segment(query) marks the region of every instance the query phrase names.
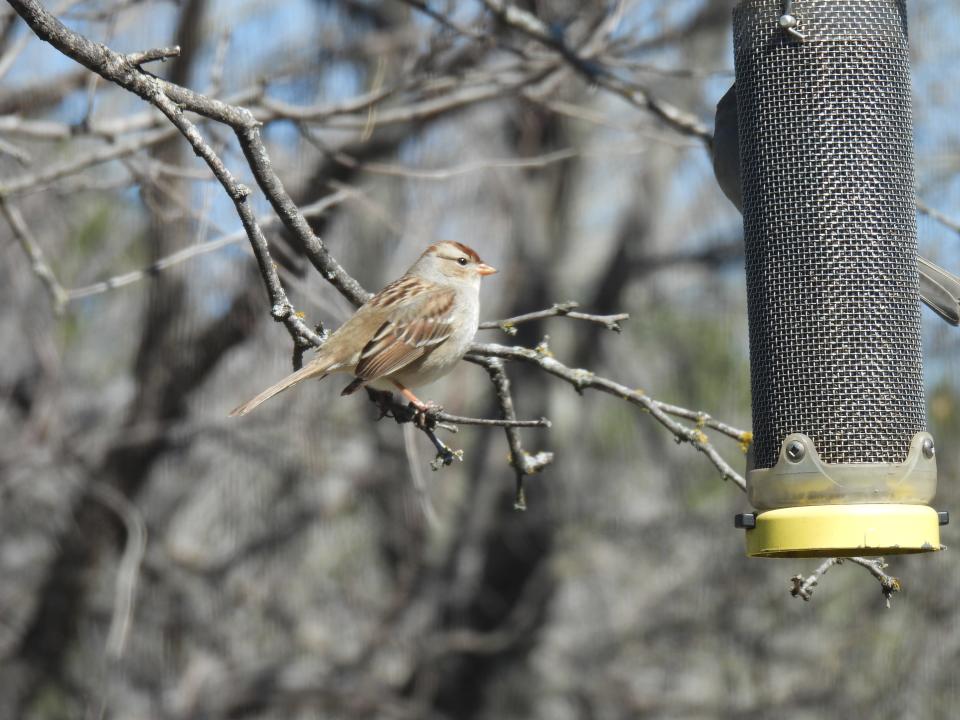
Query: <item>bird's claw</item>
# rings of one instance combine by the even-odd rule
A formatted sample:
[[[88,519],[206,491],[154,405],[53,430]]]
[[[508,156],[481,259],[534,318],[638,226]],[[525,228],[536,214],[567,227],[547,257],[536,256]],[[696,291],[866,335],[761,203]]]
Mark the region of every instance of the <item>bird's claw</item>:
[[[437,417],[443,410],[442,406],[432,401],[416,404],[412,402],[407,406],[411,419],[417,426],[422,428],[426,427],[431,428],[435,426],[437,422]]]

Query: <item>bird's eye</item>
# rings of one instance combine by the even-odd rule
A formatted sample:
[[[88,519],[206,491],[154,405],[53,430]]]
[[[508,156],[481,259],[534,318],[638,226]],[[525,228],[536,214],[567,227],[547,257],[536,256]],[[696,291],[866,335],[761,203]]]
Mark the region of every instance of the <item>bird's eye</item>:
[[[465,266],[469,263],[468,262],[467,258],[463,257],[461,257],[457,259],[458,264],[461,266]]]

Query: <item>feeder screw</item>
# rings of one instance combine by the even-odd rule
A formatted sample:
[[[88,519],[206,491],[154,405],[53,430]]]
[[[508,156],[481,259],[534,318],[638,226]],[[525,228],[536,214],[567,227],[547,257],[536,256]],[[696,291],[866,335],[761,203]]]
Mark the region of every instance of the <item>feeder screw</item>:
[[[925,438],[922,444],[922,450],[925,457],[929,459],[933,458],[935,454],[935,448],[933,440],[929,438]]]
[[[778,24],[782,30],[786,32],[790,37],[801,42],[805,41],[805,36],[797,28],[799,22],[797,18],[792,14],[793,10],[793,0],[785,0],[783,7],[783,13],[778,19]]]
[[[786,30],[793,28],[797,26],[798,22],[795,16],[788,14],[782,14],[778,20],[780,27]]]
[[[803,444],[800,441],[794,440],[787,444],[785,452],[787,459],[792,462],[796,463],[802,460],[805,455],[805,449]]]

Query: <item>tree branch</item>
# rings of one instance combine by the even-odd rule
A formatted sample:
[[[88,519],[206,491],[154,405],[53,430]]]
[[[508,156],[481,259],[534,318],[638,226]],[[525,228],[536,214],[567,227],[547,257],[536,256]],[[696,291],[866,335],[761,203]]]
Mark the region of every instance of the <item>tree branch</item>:
[[[864,568],[879,581],[881,587],[881,591],[884,596],[887,608],[890,607],[892,594],[901,590],[901,584],[899,579],[884,572],[888,565],[882,557],[876,558],[850,557],[850,562]]]
[[[526,476],[538,473],[554,461],[554,456],[552,452],[541,451],[531,456],[522,446],[517,426],[513,423],[515,415],[509,380],[506,374],[501,360],[492,358],[470,359],[485,368],[492,382],[504,418],[512,423],[504,427],[510,451],[510,463],[515,472],[516,482],[514,508],[518,510],[527,510],[524,483]]]
[[[392,393],[379,391],[366,387],[370,399],[378,406],[381,413],[380,418],[391,417],[399,424],[412,423],[425,433],[437,450],[437,456],[430,466],[435,470],[450,464],[456,459],[461,459],[462,451],[454,451],[443,443],[435,433],[436,429],[440,428],[456,433],[460,424],[467,425],[505,428],[509,439],[519,427],[528,427],[551,428],[550,420],[543,417],[533,420],[517,420],[512,411],[512,401],[507,393],[507,400],[510,404],[510,412],[500,419],[466,417],[447,413],[440,408],[432,408],[423,413],[410,405],[399,402]],[[505,389],[509,392],[508,382]]]
[[[842,560],[835,557],[826,559],[812,574],[806,577],[799,574],[791,578],[792,587],[790,592],[795,597],[801,597],[805,602],[811,599],[813,592],[819,581],[826,573],[829,569],[835,565],[841,564]]]
[[[215,155],[207,152],[193,125],[183,117],[183,111],[188,110],[230,126],[235,132],[260,186],[288,229],[300,239],[311,262],[339,291],[354,302],[362,302],[369,294],[336,262],[293,204],[273,170],[259,132],[259,123],[249,110],[207,97],[191,90],[150,75],[128,61],[126,57],[67,28],[35,0],[9,0],[10,4],[38,36],[69,57],[108,80],[126,89],[159,108],[176,126],[210,167],[234,201],[258,258],[273,306],[272,316],[286,324],[298,345],[306,341],[314,345],[323,339],[297,319],[285,296],[270,262],[268,249],[250,211],[241,212],[248,190],[230,180]]]
[[[145,522],[136,507],[120,492],[108,483],[91,478],[90,493],[96,500],[116,514],[124,525],[126,536],[125,545],[118,569],[115,584],[115,600],[106,645],[107,651],[111,658],[118,659],[123,655],[132,622],[135,597],[141,563],[146,552],[147,532]]]
[[[245,229],[204,242],[189,246],[157,260],[142,268],[124,273],[84,286],[66,290],[67,298],[69,302],[118,289],[135,283],[149,277],[155,277],[158,273],[191,259],[230,246],[248,238]],[[316,217],[322,215],[329,209],[355,195],[357,191],[341,190],[302,208],[301,212],[306,217]],[[271,229],[279,224],[279,219],[274,216],[256,218],[262,230]]]
[[[628,319],[630,314],[624,313],[612,315],[594,315],[572,311],[579,306],[577,302],[569,301],[554,304],[551,308],[535,312],[528,313],[498,321],[487,321],[480,324],[478,329],[499,329],[511,336],[516,335],[516,326],[520,324],[546,318],[559,316],[596,323],[618,333],[621,331],[620,322]]]
[[[588,370],[570,368],[555,359],[545,343],[534,349],[517,346],[510,347],[489,343],[473,343],[470,352],[473,358],[490,357],[523,362],[537,366],[548,373],[566,381],[580,393],[587,389],[593,389],[618,397],[647,411],[680,442],[688,442],[708,459],[720,472],[723,479],[733,481],[741,490],[746,491],[746,482],[743,476],[736,471],[724,460],[710,443],[705,433],[698,428],[691,428],[672,419],[656,400],[652,399],[640,390],[634,390],[614,381],[600,377]],[[746,431],[736,431],[740,437],[747,435]]]
[[[209,145],[205,142],[194,124],[187,119],[180,108],[176,105],[158,88],[151,101],[185,137],[199,157],[203,159],[233,202],[254,251],[272,305],[271,316],[286,326],[297,350],[307,347],[321,345],[325,339],[325,333],[321,334],[310,329],[289,301],[269,252],[268,244],[248,202],[250,189],[237,181]]]
[[[0,210],[9,224],[14,235],[30,261],[32,270],[40,280],[50,297],[53,310],[56,315],[61,315],[68,300],[67,294],[47,262],[43,252],[18,209],[0,194]]]
[[[505,24],[558,53],[570,67],[592,84],[598,85],[614,93],[636,107],[650,111],[675,130],[698,139],[708,147],[712,145],[713,135],[709,128],[693,115],[657,97],[646,88],[638,84],[621,78],[594,58],[581,53],[567,44],[562,36],[553,32],[538,18],[527,11],[502,0],[483,0],[484,5]]]
[[[960,223],[928,205],[928,204],[918,198],[916,202],[917,208],[920,213],[934,220],[955,233],[960,234]]]
[[[885,600],[887,608],[890,607],[892,595],[902,589],[899,579],[884,572],[887,565],[883,558],[865,558],[861,557],[839,558],[834,557],[826,560],[809,575],[805,577],[799,574],[791,578],[792,586],[790,592],[795,597],[799,597],[806,601],[810,600],[819,581],[832,566],[839,565],[848,560],[852,563],[864,568],[879,581]]]

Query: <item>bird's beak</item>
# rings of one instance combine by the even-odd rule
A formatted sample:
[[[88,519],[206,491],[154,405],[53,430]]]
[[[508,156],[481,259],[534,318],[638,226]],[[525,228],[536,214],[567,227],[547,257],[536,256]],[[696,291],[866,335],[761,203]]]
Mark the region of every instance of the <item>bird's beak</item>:
[[[480,263],[476,269],[477,273],[482,276],[491,275],[496,273],[497,269],[485,263]]]

